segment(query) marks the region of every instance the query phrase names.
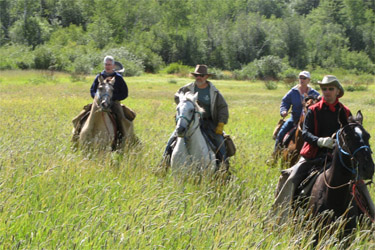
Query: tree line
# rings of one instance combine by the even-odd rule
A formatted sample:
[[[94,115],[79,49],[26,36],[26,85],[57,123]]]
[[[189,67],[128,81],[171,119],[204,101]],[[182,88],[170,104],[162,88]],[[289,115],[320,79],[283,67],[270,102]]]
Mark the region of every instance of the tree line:
[[[19,68],[52,69],[81,73],[92,73],[101,69],[101,61],[104,54],[110,54],[123,63],[128,75],[135,75],[144,72],[157,72],[166,65],[176,63],[192,66],[199,63],[204,63],[214,68],[233,71],[240,70],[256,76],[255,70],[250,70],[263,63],[295,69],[316,68],[341,68],[356,73],[375,73],[375,0],[185,0],[0,0],[0,69],[8,69]]]

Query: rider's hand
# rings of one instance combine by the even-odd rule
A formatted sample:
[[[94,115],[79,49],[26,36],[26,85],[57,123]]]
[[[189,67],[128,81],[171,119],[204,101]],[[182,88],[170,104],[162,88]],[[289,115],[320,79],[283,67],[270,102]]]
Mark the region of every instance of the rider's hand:
[[[282,111],[281,114],[282,117],[286,117],[288,113],[286,112],[288,111]]]
[[[223,122],[219,122],[215,130],[215,133],[218,134],[223,134],[224,123]]]
[[[317,142],[317,145],[320,147],[325,147],[330,149],[334,149],[333,148],[335,144],[335,140],[330,137],[320,137]]]

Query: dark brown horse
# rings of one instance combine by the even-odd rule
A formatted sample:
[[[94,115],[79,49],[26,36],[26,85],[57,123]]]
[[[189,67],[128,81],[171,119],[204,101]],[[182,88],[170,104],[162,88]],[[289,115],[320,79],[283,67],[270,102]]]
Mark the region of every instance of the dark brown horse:
[[[363,180],[368,179],[372,179],[374,172],[374,163],[371,154],[369,143],[370,134],[362,127],[363,116],[359,110],[354,120],[351,116],[348,120],[341,117],[341,129],[337,131],[335,136],[336,140],[336,146],[333,153],[332,163],[329,169],[324,171],[317,179],[312,189],[309,205],[314,215],[318,215],[325,211],[333,211],[333,216],[324,219],[324,224],[328,224],[343,215],[347,221],[344,234],[350,233],[356,226],[359,216],[364,213],[372,217],[372,221],[374,216],[371,212],[362,211],[356,201],[356,195],[353,196],[352,191],[355,190],[355,185],[363,184]]]

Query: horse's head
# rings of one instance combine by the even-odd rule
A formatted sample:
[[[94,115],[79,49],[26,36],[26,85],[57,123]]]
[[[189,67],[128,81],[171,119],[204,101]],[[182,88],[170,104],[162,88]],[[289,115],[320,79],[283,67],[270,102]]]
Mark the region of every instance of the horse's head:
[[[99,82],[96,94],[96,102],[100,109],[104,111],[108,111],[110,108],[112,104],[112,99],[115,80],[115,78],[116,77],[103,79],[104,78],[100,75],[98,79]]]
[[[179,103],[176,109],[177,110],[176,119],[176,130],[177,136],[182,137],[184,137],[191,126],[196,120],[195,118],[197,113],[201,113],[202,110],[201,110],[196,101],[197,101],[198,94],[197,93],[193,95],[189,92],[185,94],[181,93],[180,92],[179,99]]]
[[[351,161],[351,166],[345,166],[353,169],[353,170],[357,169],[359,177],[362,179],[371,179],[374,173],[374,163],[372,157],[372,152],[369,143],[370,136],[368,132],[363,128],[362,124],[363,118],[362,113],[358,110],[356,117],[349,117],[349,119],[341,119],[341,123],[342,127],[336,134],[337,145],[341,155],[345,155],[350,157]],[[342,156],[340,156],[340,160],[342,161]]]

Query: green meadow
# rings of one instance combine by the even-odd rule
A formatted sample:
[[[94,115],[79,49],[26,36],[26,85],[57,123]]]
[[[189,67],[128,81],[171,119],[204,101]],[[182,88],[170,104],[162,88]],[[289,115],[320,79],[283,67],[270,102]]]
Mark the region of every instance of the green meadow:
[[[270,211],[279,174],[280,163],[272,167],[265,164],[273,149],[272,132],[279,118],[279,107],[281,99],[290,87],[279,81],[275,90],[267,89],[264,82],[256,81],[212,80],[229,103],[230,119],[224,130],[232,136],[237,147],[237,153],[231,160],[232,179],[226,184],[205,178],[199,183],[189,180],[176,179],[168,171],[165,175],[158,166],[166,143],[174,128],[175,105],[172,97],[177,89],[193,80],[172,75],[148,75],[125,78],[129,88],[129,97],[123,102],[138,114],[134,122],[136,134],[142,142],[139,147],[127,149],[122,153],[114,152],[83,152],[72,148],[71,142],[72,120],[81,110],[84,105],[93,102],[88,91],[95,76],[77,77],[70,74],[33,71],[0,71],[0,246],[4,249],[253,249],[308,249],[312,247],[313,231],[311,224],[313,220],[303,221],[301,216],[282,223],[276,223],[276,217]],[[355,113],[360,109],[364,116],[364,126],[372,136],[370,143],[375,148],[375,85],[373,81],[360,91],[347,91],[341,101]],[[349,244],[351,249],[369,249],[375,246],[374,227],[359,226],[354,239]],[[323,235],[319,247],[339,249],[343,246],[337,237],[337,232],[329,235]],[[375,199],[374,185],[369,187],[371,195]]]

